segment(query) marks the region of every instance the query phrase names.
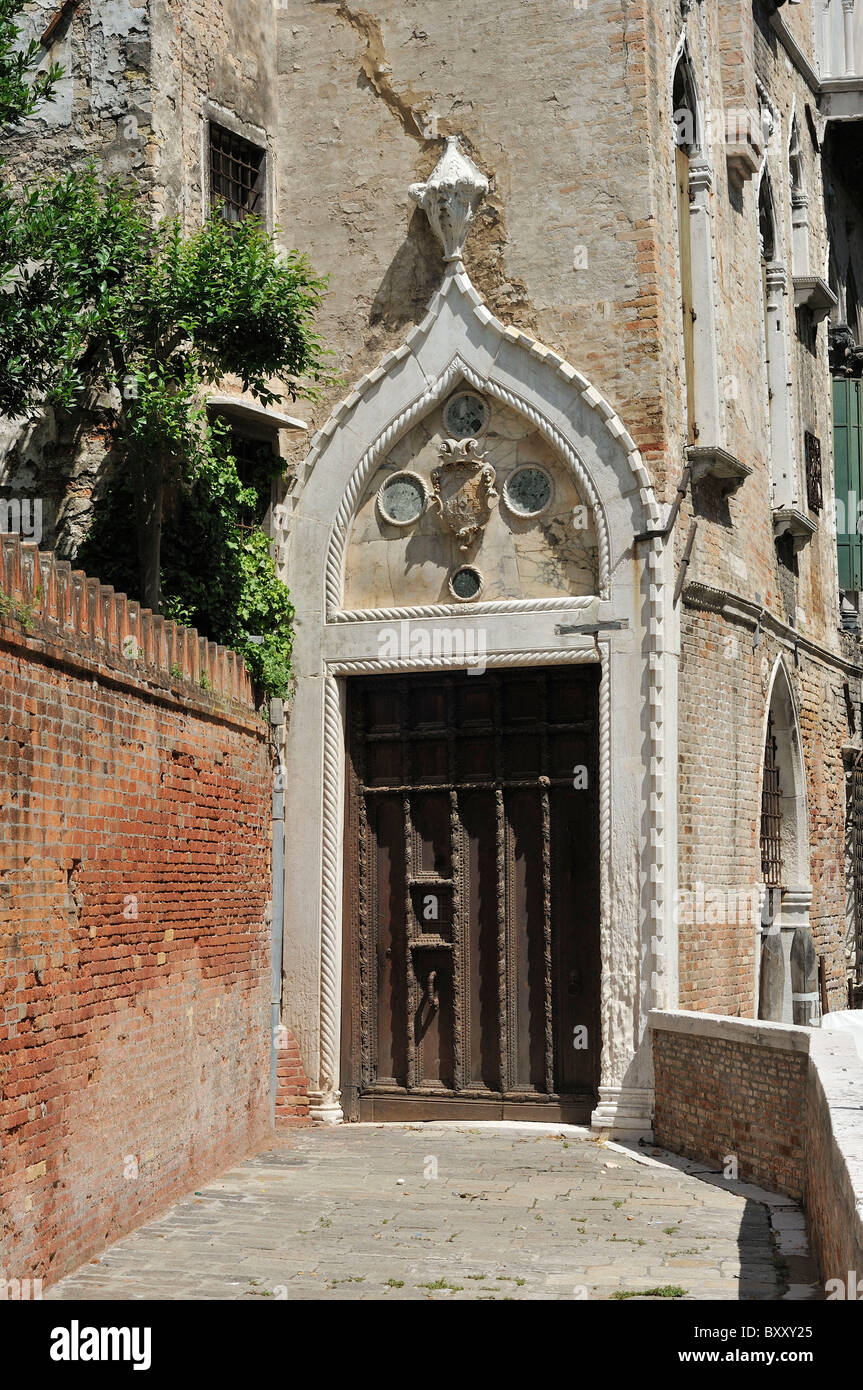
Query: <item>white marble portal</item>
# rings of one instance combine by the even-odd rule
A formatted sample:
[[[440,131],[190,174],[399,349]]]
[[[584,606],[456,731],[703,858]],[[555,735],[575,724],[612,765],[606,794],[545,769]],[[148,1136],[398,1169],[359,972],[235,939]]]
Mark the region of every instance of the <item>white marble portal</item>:
[[[537,341],[497,321],[476,293],[459,260],[453,259],[422,323],[353,390],[314,439],[291,504],[283,573],[298,611],[294,659],[297,684],[287,739],[284,1021],[295,1033],[310,1078],[313,1116],[338,1123],[341,1003],[345,676],[466,667],[465,654],[480,635],[488,668],[600,661],[601,1049],[601,1087],[594,1123],[604,1129],[643,1133],[651,1123],[652,1075],[646,1020],[650,1009],[675,1007],[677,994],[676,879],[676,697],[678,648],[669,550],[660,539],[634,540],[664,518],[636,446],[612,408],[579,372]],[[388,527],[375,503],[379,486],[394,470],[409,469],[429,486],[445,432],[442,411],[456,390],[476,391],[492,410],[484,444],[496,473],[497,502],[466,553],[432,510],[411,528]],[[517,465],[538,462],[553,478],[554,501],[543,516],[522,523],[508,513],[501,490]],[[456,603],[444,581],[456,559],[482,568],[486,585],[476,602]],[[588,507],[590,523],[575,535],[573,508]]]

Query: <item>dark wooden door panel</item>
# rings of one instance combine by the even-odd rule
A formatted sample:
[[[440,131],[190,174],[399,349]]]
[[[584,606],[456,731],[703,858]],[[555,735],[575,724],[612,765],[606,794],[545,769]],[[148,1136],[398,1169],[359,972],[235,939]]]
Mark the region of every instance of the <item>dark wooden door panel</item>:
[[[372,905],[374,927],[375,991],[377,1002],[377,1032],[374,1053],[374,1073],[376,1080],[403,1086],[407,1084],[407,1062],[405,1040],[406,992],[405,884],[404,861],[404,822],[401,798],[378,799],[372,806],[369,828],[375,872]]]
[[[464,855],[467,884],[464,912],[463,952],[465,982],[464,1027],[466,1038],[465,1084],[470,1089],[497,1091],[501,1089],[500,1047],[500,1006],[502,993],[498,933],[498,880],[496,858],[496,808],[494,791],[461,792],[459,799],[460,824],[466,847]]]
[[[507,839],[507,910],[510,965],[508,988],[512,1068],[509,1087],[517,1092],[546,1091],[546,1045],[545,1040],[547,1005],[545,958],[546,926],[544,906],[543,839],[542,811],[539,792],[531,788],[512,791],[505,796]]]
[[[344,963],[352,975],[344,990],[343,1062],[350,1117],[381,1118],[465,1114],[585,1119],[596,1092],[599,1049],[599,899],[597,764],[598,668],[358,679],[350,683]]]

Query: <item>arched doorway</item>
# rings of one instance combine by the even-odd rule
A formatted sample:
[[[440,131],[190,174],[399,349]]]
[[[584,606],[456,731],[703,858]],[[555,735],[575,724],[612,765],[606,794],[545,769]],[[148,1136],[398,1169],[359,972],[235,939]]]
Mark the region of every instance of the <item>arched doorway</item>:
[[[780,657],[774,668],[766,716],[762,778],[760,842],[764,898],[759,946],[758,993],[758,1018],[783,1022],[806,1021],[814,1011],[801,1008],[815,1001],[799,997],[812,991],[800,987],[796,966],[797,958],[811,956],[810,912],[812,893],[810,881],[808,819],[805,772],[795,696],[786,667]],[[796,965],[792,972],[792,954]]]
[[[363,1100],[390,1118],[437,1099],[462,1108],[487,1099],[500,1115],[513,1104],[565,1111],[570,1096],[604,1129],[639,1134],[650,1128],[652,1072],[646,1030],[649,1009],[676,1005],[675,855],[672,851],[676,790],[670,625],[671,553],[653,538],[636,547],[634,537],[659,525],[660,510],[637,446],[612,408],[579,372],[543,345],[496,320],[477,294],[459,257],[462,220],[486,181],[451,141],[434,175],[415,191],[447,250],[445,276],[423,322],[352,391],[314,441],[293,506],[284,574],[300,615],[294,652],[297,685],[287,742],[285,978],[293,982],[283,1012],[308,1065],[313,1116],[333,1123],[362,1112]]]

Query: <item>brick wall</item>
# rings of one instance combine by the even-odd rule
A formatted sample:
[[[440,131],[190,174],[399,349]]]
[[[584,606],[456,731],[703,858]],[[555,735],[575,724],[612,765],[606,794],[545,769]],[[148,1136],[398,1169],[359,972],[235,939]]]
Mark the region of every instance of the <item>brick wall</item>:
[[[859,1138],[863,1063],[857,1055],[852,1039],[845,1033],[820,1033],[812,1041],[806,1113],[807,1162],[804,1198],[813,1249],[824,1277],[846,1280],[852,1270],[863,1285],[863,1166]]]
[[[650,1016],[655,1076],[655,1139],[662,1146],[723,1169],[732,1154],[737,1160],[739,1179],[755,1181],[770,1190],[785,1192],[804,1203],[811,1247],[824,1280],[839,1279],[847,1290],[850,1274],[863,1275],[863,1158],[860,1153],[859,1134],[863,1065],[852,1037],[844,1033],[701,1014],[653,1011]]]
[[[680,1003],[682,1008],[753,1017],[755,1010],[757,913],[754,922],[748,907],[762,880],[759,837],[765,723],[777,659],[781,657],[795,698],[806,779],[808,863],[800,869],[800,881],[812,883],[811,928],[817,953],[825,958],[830,1008],[846,1005],[844,835],[845,772],[841,747],[851,741],[843,693],[844,673],[826,660],[800,649],[797,656],[764,625],[755,644],[755,616],[733,618],[708,609],[709,600],[686,590],[681,620],[681,682],[679,740],[679,891]]]
[[[764,1042],[756,1048],[751,1041],[733,1041],[727,1036],[666,1031],[656,1028],[653,1034],[655,1085],[655,1136],[657,1143],[691,1158],[702,1158],[722,1168],[730,1155],[737,1159],[739,1177],[801,1199],[804,1187],[804,1155],[803,1144],[808,1058],[806,1051],[779,1050]]]
[[[174,1195],[247,1149],[268,1124],[271,779],[266,726],[254,711],[250,684],[238,657],[152,615],[14,538],[3,537],[0,577],[0,1265],[6,1277],[56,1277],[164,1205]]]
[[[291,1030],[285,1028],[285,1038],[280,1043],[278,1052],[275,1116],[277,1121],[288,1121],[309,1118],[308,1082],[298,1043]]]

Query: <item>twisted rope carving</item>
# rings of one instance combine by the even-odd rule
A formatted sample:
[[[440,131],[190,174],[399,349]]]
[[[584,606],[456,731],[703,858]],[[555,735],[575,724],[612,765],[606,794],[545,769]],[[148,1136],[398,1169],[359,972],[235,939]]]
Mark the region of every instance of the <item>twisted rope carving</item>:
[[[396,621],[416,619],[487,616],[504,613],[509,614],[586,608],[597,602],[596,596],[581,597],[491,601],[466,604],[432,605],[390,609],[340,610],[328,615],[328,620],[334,623],[366,621]]]
[[[665,783],[665,754],[661,723],[658,718],[664,686],[664,675],[660,661],[659,669],[651,672],[650,702],[652,711],[650,749],[651,766],[650,791],[656,807],[661,809],[664,801]],[[654,880],[654,900],[651,913],[649,954],[655,987],[653,1006],[665,1006],[665,981],[667,975],[665,953],[665,878]],[[650,585],[654,593],[648,606],[651,621],[655,622],[658,630],[655,638],[648,637],[648,646],[657,648],[661,658],[665,652],[665,587],[662,543],[655,537],[651,543],[648,561],[651,573]],[[665,831],[664,826],[657,834],[659,853],[653,843],[648,845],[646,853],[648,880],[654,865],[664,876],[665,868]]]
[[[349,659],[327,663],[327,672],[329,676],[351,675],[380,672],[450,669],[464,669],[467,663],[465,656],[441,656],[424,657]],[[540,665],[560,665],[584,662],[596,662],[600,659],[594,645],[585,648],[541,650],[490,654],[483,658],[487,668],[517,667]]]
[[[324,702],[323,817],[322,840],[322,912],[321,935],[320,1026],[320,1089],[325,1092],[333,1090],[338,1072],[336,1052],[338,985],[337,955],[339,919],[337,890],[340,867],[340,848],[338,830],[339,778],[342,732],[338,686],[334,679],[328,677],[325,681]]]

